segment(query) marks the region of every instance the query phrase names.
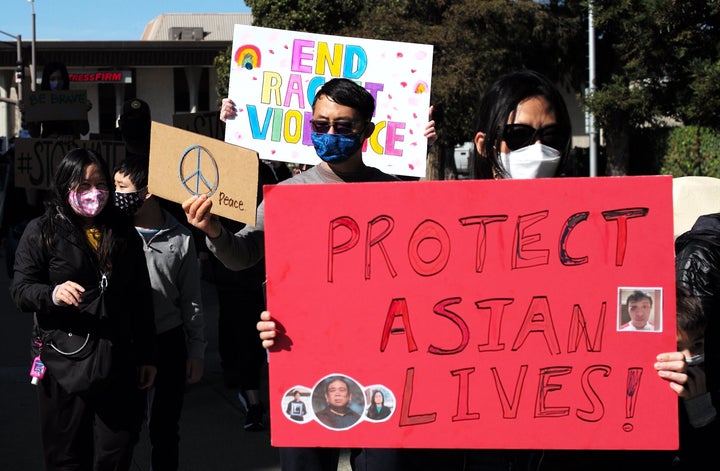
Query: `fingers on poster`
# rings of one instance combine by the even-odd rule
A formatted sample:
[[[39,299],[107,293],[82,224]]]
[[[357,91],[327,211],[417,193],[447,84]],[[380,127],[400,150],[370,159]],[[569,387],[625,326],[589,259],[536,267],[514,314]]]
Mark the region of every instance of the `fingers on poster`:
[[[354,379],[341,373],[324,376],[312,387],[300,385],[289,388],[282,397],[281,406],[285,417],[294,423],[303,424],[309,423],[314,421],[331,430],[347,430],[362,422],[366,422],[371,424],[384,422],[390,419],[395,413],[397,401],[395,396],[389,388],[381,384],[363,385]]]

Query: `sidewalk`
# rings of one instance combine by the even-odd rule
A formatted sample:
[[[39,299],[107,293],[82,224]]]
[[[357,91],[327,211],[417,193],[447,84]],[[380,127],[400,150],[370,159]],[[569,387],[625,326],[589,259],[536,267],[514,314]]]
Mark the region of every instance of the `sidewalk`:
[[[206,357],[204,381],[188,388],[181,422],[180,471],[275,471],[280,469],[278,451],[270,446],[269,430],[261,432],[247,432],[243,429],[244,415],[235,391],[226,389],[223,384],[217,347],[217,304],[213,285],[203,282],[203,298],[206,315],[206,334],[209,342]],[[32,315],[18,312],[9,297],[9,281],[4,268],[4,251],[0,255],[0,314],[3,321],[3,336],[0,346],[0,467],[3,471],[43,471],[36,396],[34,388],[30,383],[29,337]],[[150,449],[146,427],[135,451],[132,471],[150,471]]]

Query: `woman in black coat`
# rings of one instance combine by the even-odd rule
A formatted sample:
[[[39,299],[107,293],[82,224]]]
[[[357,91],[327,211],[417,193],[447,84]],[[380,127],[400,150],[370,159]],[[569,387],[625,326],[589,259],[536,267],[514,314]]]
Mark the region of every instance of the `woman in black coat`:
[[[371,402],[366,414],[369,419],[378,421],[387,418],[391,413],[391,409],[384,405],[385,399],[383,392],[379,389],[372,390],[371,398]]]
[[[63,158],[57,167],[44,214],[29,223],[20,240],[16,254],[11,294],[20,311],[35,313],[31,353],[45,364],[45,371],[33,368],[42,377],[37,386],[46,469],[70,467],[82,469],[128,469],[143,416],[144,390],[152,384],[155,375],[154,356],[154,324],[151,287],[141,243],[130,221],[116,213],[112,201],[112,181],[105,161],[93,151],[75,148]]]

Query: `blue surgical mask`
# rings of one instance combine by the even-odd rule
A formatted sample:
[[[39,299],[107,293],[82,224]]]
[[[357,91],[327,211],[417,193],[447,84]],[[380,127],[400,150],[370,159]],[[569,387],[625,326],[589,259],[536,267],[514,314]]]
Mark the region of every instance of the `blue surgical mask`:
[[[355,133],[347,135],[331,134],[327,133],[323,134],[312,132],[311,139],[317,154],[323,161],[332,164],[337,164],[345,162],[361,148],[364,138],[363,133]]]
[[[60,90],[62,89],[64,85],[64,81],[62,80],[50,80],[50,89],[53,90]]]

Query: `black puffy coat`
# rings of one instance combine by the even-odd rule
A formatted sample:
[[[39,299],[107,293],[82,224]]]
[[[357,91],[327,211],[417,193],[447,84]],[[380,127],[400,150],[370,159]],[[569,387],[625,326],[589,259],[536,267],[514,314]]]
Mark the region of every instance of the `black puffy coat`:
[[[91,302],[98,298],[103,277],[97,257],[87,241],[85,234],[68,221],[58,219],[51,249],[44,245],[41,234],[49,216],[46,214],[30,221],[20,241],[15,255],[14,276],[10,291],[15,304],[21,311],[35,313],[36,327],[45,331],[60,329],[64,331],[96,329],[102,337],[110,339],[113,345],[113,355],[118,354],[120,358],[113,358],[113,362],[131,362],[137,365],[155,365],[155,333],[152,291],[141,241],[134,228],[129,224],[116,223],[113,229],[118,243],[111,257],[112,265],[111,273],[105,273],[106,287],[104,293],[104,318],[99,320],[98,303]],[[80,306],[56,306],[52,300],[52,293],[55,286],[68,280],[74,281],[85,288]]]
[[[705,368],[707,389],[710,391],[715,409],[720,412],[720,212],[699,217],[691,229],[678,237],[675,242],[677,283],[688,287],[692,295],[698,297],[701,301],[707,321],[705,333]],[[720,418],[706,426],[698,429],[690,426],[684,416],[685,410],[681,405],[679,466],[675,469],[706,469],[707,463],[716,458],[715,448],[720,438]]]

